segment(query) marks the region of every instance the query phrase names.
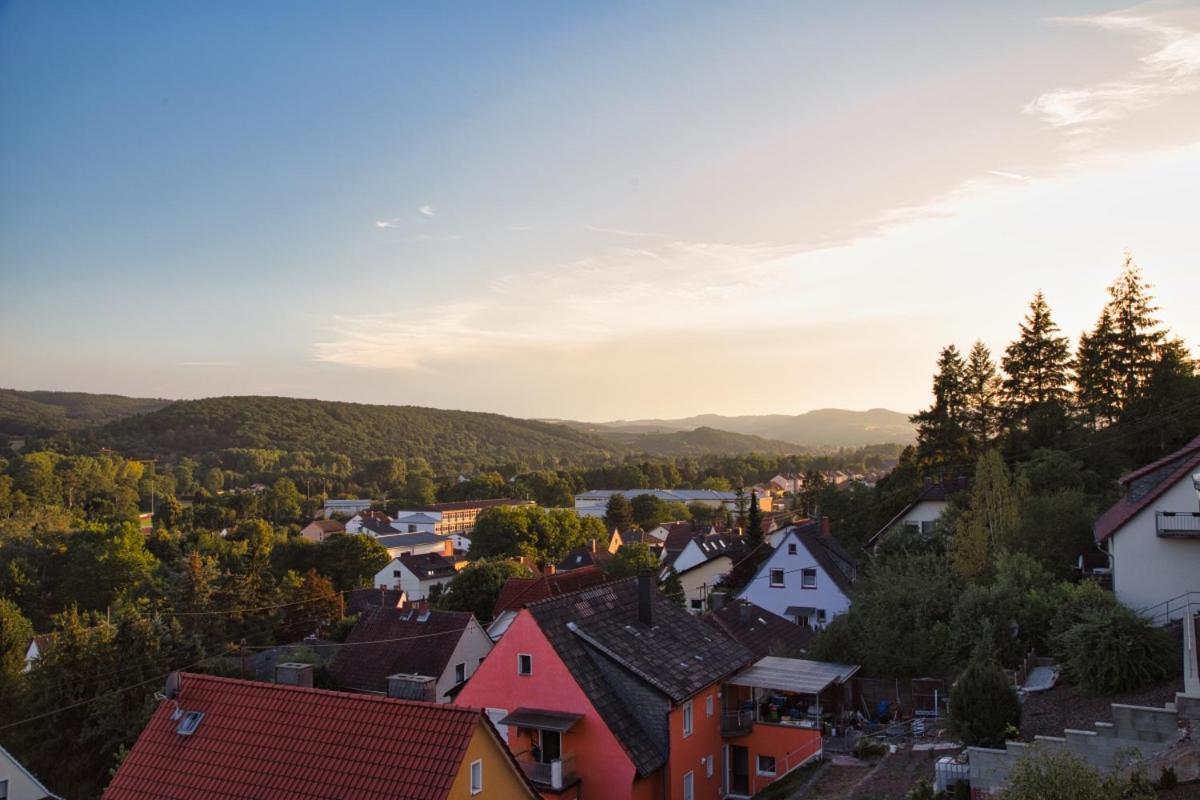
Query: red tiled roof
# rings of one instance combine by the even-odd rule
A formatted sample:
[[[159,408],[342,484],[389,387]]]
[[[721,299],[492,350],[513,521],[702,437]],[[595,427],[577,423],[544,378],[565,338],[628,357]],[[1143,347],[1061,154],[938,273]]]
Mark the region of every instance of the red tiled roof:
[[[345,642],[348,646],[340,648],[330,669],[338,686],[345,689],[383,692],[387,691],[387,676],[400,673],[416,674],[439,678],[445,671],[451,657],[465,630],[473,621],[472,613],[440,610],[424,610],[411,608],[377,607],[366,612],[353,627]]]
[[[500,592],[493,610],[493,619],[507,610],[518,610],[528,604],[550,597],[587,588],[608,581],[610,577],[597,566],[591,565],[561,573],[534,578],[511,577],[507,579]]]
[[[216,798],[323,798],[340,797],[433,800],[447,797],[482,714],[478,709],[418,702],[185,673],[177,703],[187,712],[198,711],[205,715],[192,735],[177,734],[178,721],[171,718],[175,702],[162,701],[104,793],[105,800],[212,800]]]
[[[1097,519],[1093,527],[1094,537],[1097,542],[1105,541],[1137,514],[1146,508],[1172,486],[1200,465],[1200,435],[1183,448],[1163,458],[1157,460],[1123,476],[1120,481],[1126,488],[1126,494]],[[1144,482],[1151,484],[1143,487],[1136,485]]]

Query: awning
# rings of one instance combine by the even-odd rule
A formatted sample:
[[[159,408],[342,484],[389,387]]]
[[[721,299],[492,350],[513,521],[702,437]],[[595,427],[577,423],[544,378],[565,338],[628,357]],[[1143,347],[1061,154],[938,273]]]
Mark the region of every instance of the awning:
[[[805,617],[809,617],[815,615],[816,609],[815,607],[808,607],[792,606],[787,608],[786,608],[784,616]]]
[[[583,715],[574,713],[525,708],[518,708],[500,720],[497,724],[510,725],[525,728],[563,732],[569,730]]]
[[[835,682],[844,682],[859,670],[859,666],[781,657],[766,656],[733,677],[728,684],[812,695],[817,695]]]

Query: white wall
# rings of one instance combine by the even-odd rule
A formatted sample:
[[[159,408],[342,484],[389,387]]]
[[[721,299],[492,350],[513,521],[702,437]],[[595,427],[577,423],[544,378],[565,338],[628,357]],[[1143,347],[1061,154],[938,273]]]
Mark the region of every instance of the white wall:
[[[0,747],[0,782],[7,780],[7,799],[12,800],[41,800],[48,796],[44,787],[4,750]]]
[[[779,615],[786,617],[786,609],[793,606],[808,607],[825,610],[826,622],[849,608],[850,602],[794,533],[790,533],[780,543],[758,573],[742,591],[739,598],[748,600]],[[806,589],[801,587],[802,569],[806,568],[815,568],[817,572],[816,588]],[[783,587],[770,586],[770,569],[784,569]],[[789,554],[789,544],[796,544],[796,554]],[[810,623],[816,625],[815,614]]]
[[[1193,512],[1200,510],[1190,475],[1182,479],[1118,530],[1109,541],[1112,558],[1114,592],[1120,601],[1136,611],[1153,606],[1189,591],[1200,591],[1200,539],[1177,539],[1159,538],[1156,534],[1156,511]]]
[[[385,567],[376,574],[373,583],[374,588],[382,587],[403,590],[411,602],[427,598],[432,587],[436,585],[444,585],[449,583],[453,576],[440,579],[421,580],[414,574],[397,558],[393,558]],[[393,574],[397,571],[401,574],[398,578]]]
[[[473,618],[464,630],[447,664],[445,671],[438,679],[436,690],[436,703],[446,703],[451,701],[444,694],[456,685],[455,676],[455,665],[461,663],[465,664],[465,674],[468,679],[473,675],[480,663],[480,659],[485,658],[493,646],[493,642],[476,620]]]
[[[925,500],[918,503],[899,520],[897,524],[911,523],[932,522],[940,518],[948,505],[948,501],[941,501]]]
[[[699,614],[705,610],[704,605],[699,609],[692,608],[692,599],[705,600],[721,577],[729,573],[732,567],[732,559],[727,556],[720,556],[679,576],[685,597],[685,606],[690,613]]]

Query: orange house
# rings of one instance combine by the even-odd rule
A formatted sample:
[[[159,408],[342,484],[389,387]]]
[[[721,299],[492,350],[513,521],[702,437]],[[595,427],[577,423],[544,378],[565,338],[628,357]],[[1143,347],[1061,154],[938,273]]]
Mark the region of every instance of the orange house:
[[[743,754],[755,765],[773,766],[774,774],[752,775],[754,785],[760,788],[821,751],[820,731],[800,727],[751,723],[748,729],[723,725],[725,683],[754,662],[754,653],[660,595],[650,576],[594,586],[529,604],[519,611],[502,638],[457,697],[455,702],[484,709],[543,798],[635,798],[677,800],[718,800],[735,792],[733,757]]]

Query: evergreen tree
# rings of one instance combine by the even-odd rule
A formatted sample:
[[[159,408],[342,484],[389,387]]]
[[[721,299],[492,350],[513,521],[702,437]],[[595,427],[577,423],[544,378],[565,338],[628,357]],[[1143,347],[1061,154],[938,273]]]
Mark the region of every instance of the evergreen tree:
[[[1114,422],[1120,411],[1120,387],[1115,365],[1115,333],[1110,308],[1105,306],[1092,332],[1081,335],[1075,361],[1076,407],[1081,416],[1095,429]]]
[[[950,718],[955,731],[963,743],[969,746],[1002,747],[1008,736],[1009,728],[1019,725],[1021,714],[1020,703],[1014,687],[1001,667],[991,656],[989,648],[985,645],[980,647],[964,672],[952,688],[950,699]]]
[[[1063,406],[1068,396],[1069,371],[1071,364],[1069,340],[1061,334],[1043,294],[1039,289],[1030,305],[1030,309],[1020,327],[1020,337],[1007,347],[1001,364],[1005,375],[1002,385],[1006,421],[1010,427],[1021,427],[1041,407],[1048,405]]]
[[[990,351],[983,342],[976,340],[963,367],[963,389],[965,397],[965,426],[969,434],[973,451],[979,452],[986,448],[999,429],[1000,380]]]
[[[755,548],[762,543],[763,539],[762,520],[762,516],[756,491],[752,491],[750,497],[750,502],[747,514],[746,540],[748,545],[751,549]]]
[[[960,463],[966,454],[968,442],[968,434],[966,426],[967,408],[965,377],[965,367],[961,354],[952,343],[941,351],[938,362],[938,369],[933,381],[934,402],[932,407],[918,413],[910,418],[917,428],[919,461],[927,464],[948,463]]]
[[[950,549],[951,564],[957,574],[966,579],[978,577],[988,569],[995,548],[1005,543],[1015,532],[1019,523],[1020,496],[999,453],[992,449],[979,458],[966,510],[957,521]]]
[[[1120,402],[1122,409],[1138,398],[1149,380],[1158,357],[1158,350],[1165,337],[1154,314],[1158,310],[1148,292],[1150,285],[1145,282],[1131,256],[1127,254],[1121,274],[1108,289],[1110,298],[1107,309],[1112,319],[1112,349],[1113,371],[1120,385]]]

